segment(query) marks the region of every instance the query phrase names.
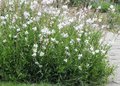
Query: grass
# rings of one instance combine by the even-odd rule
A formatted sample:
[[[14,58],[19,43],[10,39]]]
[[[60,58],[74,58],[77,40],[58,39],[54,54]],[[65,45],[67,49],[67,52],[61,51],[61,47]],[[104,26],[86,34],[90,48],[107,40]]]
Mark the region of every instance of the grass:
[[[11,82],[0,82],[0,86],[57,86],[59,85],[54,85],[45,83],[35,84],[23,83]]]

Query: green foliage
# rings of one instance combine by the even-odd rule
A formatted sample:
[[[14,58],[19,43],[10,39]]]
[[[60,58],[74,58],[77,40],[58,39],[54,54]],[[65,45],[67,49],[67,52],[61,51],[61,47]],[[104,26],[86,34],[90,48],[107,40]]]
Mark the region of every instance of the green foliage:
[[[102,2],[95,2],[91,3],[92,7],[92,8],[97,9],[99,8],[97,7],[102,7],[98,10],[101,12],[107,12],[111,4],[108,2],[104,2],[106,1]]]
[[[73,6],[79,6],[83,5],[84,6],[88,5],[91,1],[92,0],[70,0],[70,5]]]
[[[98,7],[102,7],[98,10],[101,12],[108,12],[111,5],[113,5],[115,7],[115,11],[120,12],[120,5],[118,4],[108,2],[104,1],[100,1],[98,2],[92,2],[91,4],[93,9],[98,9]]]
[[[101,6],[100,4],[101,8],[100,11],[103,12],[107,12],[110,6],[110,3],[105,2],[101,2]]]
[[[115,31],[119,31],[120,29],[119,28],[120,20],[120,16],[119,12],[108,12],[107,15],[108,16],[107,21],[110,26],[110,29]]]
[[[55,85],[44,83],[36,84],[24,83],[11,82],[0,82],[0,86],[58,86],[60,85]]]
[[[116,5],[116,9],[119,13],[120,11],[120,5]]]

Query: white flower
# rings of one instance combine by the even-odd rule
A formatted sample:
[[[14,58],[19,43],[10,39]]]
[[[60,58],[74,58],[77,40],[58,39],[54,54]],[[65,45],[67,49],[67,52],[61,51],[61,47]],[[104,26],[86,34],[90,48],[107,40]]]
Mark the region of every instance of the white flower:
[[[56,39],[55,38],[51,38],[52,43],[53,42],[56,42]]]
[[[82,70],[82,67],[80,66],[77,67],[79,68],[77,69]]]
[[[88,44],[90,42],[87,40],[85,40],[85,43]]]
[[[79,54],[78,56],[78,60],[80,60],[82,56],[82,54]]]
[[[120,31],[118,31],[118,34],[120,34]]]
[[[0,16],[1,21],[2,20],[5,20],[7,18],[4,16]]]
[[[80,35],[85,32],[81,30],[79,35]]]
[[[20,30],[20,28],[18,28],[17,31],[18,33]]]
[[[46,47],[46,46],[42,46],[42,47],[45,51]]]
[[[58,42],[55,38],[51,38],[51,41],[56,43],[57,45],[58,43]]]
[[[64,36],[62,37],[67,38],[69,36],[68,33],[62,33],[61,36]]]
[[[54,34],[55,32],[55,30],[53,30],[52,29],[51,34]]]
[[[6,43],[8,41],[5,39],[4,38],[3,43]]]
[[[94,20],[93,20],[89,18],[89,19],[86,20],[86,24],[87,23],[91,24],[94,23]]]
[[[115,7],[112,5],[110,5],[109,10],[113,12],[115,11]]]
[[[89,11],[92,7],[92,5],[89,5],[88,7]]]
[[[37,31],[37,27],[33,27],[32,29],[33,31]]]
[[[38,65],[40,64],[36,61],[35,64]]]
[[[66,50],[69,50],[69,47],[65,47]]]
[[[37,52],[37,48],[33,48],[33,52],[36,53]]]
[[[95,21],[97,21],[99,19],[95,17],[95,18],[92,19]]]
[[[40,68],[44,66],[42,65],[40,65],[36,60],[35,64],[39,66]]]
[[[70,56],[70,53],[66,51],[65,50],[65,54],[68,56]]]
[[[64,59],[64,62],[67,62],[68,60],[69,59]]]
[[[38,15],[39,16],[43,15],[42,14],[39,10]]]
[[[94,28],[98,28],[100,26],[97,24],[92,24],[93,29]]]
[[[85,65],[88,67],[91,65],[87,64]]]
[[[25,31],[25,35],[28,35],[29,34],[28,31]]]
[[[6,21],[2,21],[1,23],[2,25],[6,25]]]
[[[42,2],[40,3],[45,4],[51,4],[55,1],[53,0],[42,0]]]
[[[60,42],[58,41],[54,42],[57,44]]]
[[[99,7],[96,9],[100,10],[101,8],[101,6],[97,6]]]
[[[81,39],[80,38],[76,38],[77,42],[80,42]]]
[[[38,54],[34,53],[32,55],[33,57],[37,57],[35,56]]]
[[[27,24],[23,24],[23,28],[26,28],[27,26]]]
[[[46,35],[44,34],[49,35],[51,34],[51,33],[48,28],[45,27],[45,28],[41,30],[42,34]]]
[[[79,50],[75,49],[74,48],[75,52],[76,52]]]
[[[90,50],[93,51],[94,49],[95,48],[91,47]]]
[[[33,46],[34,48],[38,48],[38,44],[34,44]]]
[[[27,39],[29,38],[25,37],[25,41],[29,40]]]
[[[99,53],[99,50],[95,50],[95,53]]]
[[[75,21],[77,19],[75,18],[70,18],[68,21],[71,23]]]
[[[61,23],[57,25],[59,29],[59,30],[63,28],[64,27]]]
[[[16,19],[14,17],[12,20],[12,23],[15,23],[16,21]]]
[[[44,56],[44,52],[40,52],[40,56]]]
[[[102,19],[100,18],[97,20],[100,22],[102,22]]]
[[[39,5],[37,1],[33,1],[33,3],[32,1],[30,6],[31,10],[33,10],[38,9]]]
[[[75,30],[79,30],[83,29],[84,25],[85,24],[81,24],[79,25],[73,28],[75,28]]]
[[[10,39],[12,36],[10,33],[9,35]]]
[[[27,23],[28,25],[32,23],[34,21],[30,19]]]
[[[92,54],[95,55],[95,52],[93,50]]]
[[[111,12],[115,12],[115,8],[111,10],[113,11]]]
[[[47,38],[48,39],[44,39],[44,43],[47,45],[49,43],[49,39]]]
[[[30,18],[30,16],[29,12],[25,11],[24,14],[24,16],[27,20],[29,16]]]
[[[19,36],[16,35],[12,37],[14,38],[15,39]]]
[[[110,8],[113,9],[115,7],[112,5],[110,5]]]
[[[71,46],[72,45],[76,42],[72,39],[70,41]]]
[[[67,5],[63,5],[62,8],[64,10],[68,10],[68,6]]]
[[[101,50],[101,51],[104,55],[106,52],[105,50]]]

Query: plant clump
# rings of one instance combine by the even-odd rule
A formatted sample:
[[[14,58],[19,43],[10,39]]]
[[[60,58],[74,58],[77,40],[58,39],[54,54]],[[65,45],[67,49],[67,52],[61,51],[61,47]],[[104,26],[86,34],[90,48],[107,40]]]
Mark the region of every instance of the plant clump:
[[[107,82],[109,75],[111,75],[113,71],[113,67],[109,65],[107,58],[107,51],[109,50],[109,46],[100,42],[102,35],[102,31],[97,30],[93,20],[89,18],[85,20],[86,16],[86,10],[82,10],[78,13],[79,17],[73,17],[69,15],[69,10],[66,5],[61,8],[55,8],[49,4],[52,4],[52,0],[48,1],[47,0],[43,0],[40,2],[36,0],[30,1],[25,0],[18,3],[12,2],[6,3],[7,8],[4,9],[4,14],[0,16],[0,69],[1,67],[0,75],[1,79],[4,80],[13,81],[38,83],[41,82],[47,82],[56,84],[59,83],[66,86],[70,86],[91,85],[99,85],[104,84]],[[85,15],[80,15],[83,14]]]

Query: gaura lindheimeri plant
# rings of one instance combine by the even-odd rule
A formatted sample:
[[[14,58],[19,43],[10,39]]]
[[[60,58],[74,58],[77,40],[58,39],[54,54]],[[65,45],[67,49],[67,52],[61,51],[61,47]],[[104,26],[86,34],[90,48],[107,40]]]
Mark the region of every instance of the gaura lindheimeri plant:
[[[61,8],[56,8],[51,5],[53,1],[42,0],[40,1],[35,0],[27,1],[28,0],[22,1],[20,0],[19,3],[13,2],[12,1],[8,2],[6,0],[6,8],[3,9],[3,13],[0,17],[0,66],[1,70],[0,72],[0,76],[2,80],[30,82],[47,82],[56,84],[57,83],[68,86],[95,85],[105,84],[110,74],[112,73],[113,69],[109,64],[107,60],[107,52],[109,48],[106,44],[102,44],[100,41],[102,35],[102,31],[98,31],[98,30],[94,28],[100,28],[97,24],[93,23],[100,18],[88,18],[87,13],[89,10],[88,8],[79,11],[74,17],[69,14],[69,10],[66,5]],[[101,20],[98,21],[101,22]]]

